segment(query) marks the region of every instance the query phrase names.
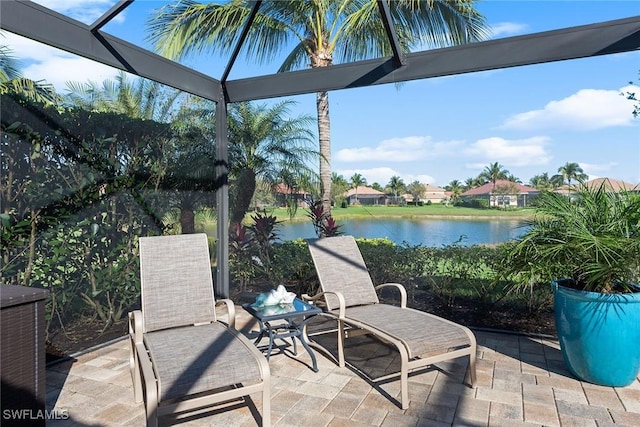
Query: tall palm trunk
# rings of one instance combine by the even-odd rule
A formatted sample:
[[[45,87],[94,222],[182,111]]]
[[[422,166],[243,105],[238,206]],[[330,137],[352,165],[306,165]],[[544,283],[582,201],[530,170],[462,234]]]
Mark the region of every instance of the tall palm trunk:
[[[317,93],[317,108],[318,122],[319,144],[320,157],[319,164],[319,170],[321,185],[321,196],[324,212],[330,213],[331,207],[331,168],[330,164],[331,154],[330,129],[329,104],[328,92],[325,91]]]

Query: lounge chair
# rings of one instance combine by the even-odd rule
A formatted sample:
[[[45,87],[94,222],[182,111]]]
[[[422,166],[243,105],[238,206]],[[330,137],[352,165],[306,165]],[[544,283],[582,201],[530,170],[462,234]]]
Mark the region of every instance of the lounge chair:
[[[431,314],[406,307],[407,298],[405,288],[396,282],[374,286],[356,242],[352,236],[338,236],[319,239],[307,240],[321,286],[321,290],[314,296],[304,296],[307,300],[322,304],[325,309],[324,314],[336,319],[338,324],[337,343],[337,361],[340,367],[345,367],[344,338],[359,333],[369,333],[395,346],[400,355],[401,364],[400,371],[392,376],[400,376],[401,386],[401,396],[400,405],[402,409],[408,408],[408,372],[439,362],[464,356],[470,356],[468,369],[471,386],[475,387],[476,340],[474,334],[466,327]],[[399,290],[401,299],[399,306],[380,303],[376,290],[388,286],[394,286]]]
[[[262,392],[262,426],[270,426],[270,373],[268,362],[255,346],[235,329],[235,306],[230,300],[218,301],[227,305],[228,325],[216,320],[213,284],[207,238],[204,234],[140,237],[141,309],[129,313],[129,330],[131,346],[130,366],[134,385],[135,402],[145,401],[147,426],[156,426],[159,417],[171,414],[176,418],[217,409],[241,404],[245,395]]]

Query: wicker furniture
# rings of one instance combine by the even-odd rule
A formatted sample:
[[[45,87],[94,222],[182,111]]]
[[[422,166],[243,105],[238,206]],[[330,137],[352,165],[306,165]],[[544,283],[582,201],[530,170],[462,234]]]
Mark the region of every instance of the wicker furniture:
[[[139,402],[144,396],[147,426],[156,426],[161,416],[196,410],[213,409],[238,404],[243,397],[258,392],[262,392],[262,426],[270,426],[270,372],[267,360],[250,341],[234,329],[235,313],[233,302],[224,299],[229,315],[228,326],[216,319],[213,284],[207,238],[204,234],[140,237],[141,309],[130,313],[131,370],[133,379],[135,400]]]
[[[27,424],[31,426],[45,426],[45,417],[37,418],[44,413],[46,388],[45,377],[45,304],[49,292],[43,289],[13,285],[1,285],[0,290],[0,362],[1,388],[0,392],[2,413],[0,417],[2,426],[19,426]]]
[[[308,240],[309,247],[321,286],[321,292],[305,299],[322,303],[325,307],[325,313],[338,321],[338,363],[342,368],[345,364],[344,349],[344,338],[357,333],[369,333],[395,346],[400,355],[401,363],[400,372],[393,375],[400,376],[401,386],[401,396],[400,405],[402,409],[408,409],[408,372],[439,362],[464,356],[469,356],[469,377],[471,385],[475,386],[476,339],[468,328],[431,314],[406,307],[406,292],[403,286],[393,283],[374,286],[356,242],[351,235]],[[380,303],[375,290],[387,286],[394,286],[399,290],[401,297],[400,307]]]
[[[263,337],[267,336],[269,340],[266,356],[268,360],[272,351],[275,340],[279,339],[292,338],[293,348],[293,354],[297,356],[296,343],[295,338],[297,337],[309,355],[312,361],[312,370],[318,373],[317,362],[315,355],[309,346],[306,334],[306,324],[315,316],[323,312],[317,307],[309,304],[296,297],[293,303],[274,306],[268,306],[256,307],[251,304],[246,304],[242,307],[258,321],[260,328],[259,334],[254,343],[258,344]]]

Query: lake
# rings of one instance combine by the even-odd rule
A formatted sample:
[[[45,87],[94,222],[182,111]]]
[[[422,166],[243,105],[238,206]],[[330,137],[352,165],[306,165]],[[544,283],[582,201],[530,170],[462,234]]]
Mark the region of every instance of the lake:
[[[340,220],[341,231],[356,237],[373,238],[387,238],[392,241],[399,244],[406,242],[411,245],[419,245],[431,247],[440,247],[455,243],[465,246],[480,244],[494,244],[503,243],[518,238],[526,231],[520,220],[483,220],[422,218],[418,219],[390,219],[366,219]],[[279,224],[278,235],[281,240],[292,240],[298,238],[311,238],[316,237],[313,227],[310,221]]]

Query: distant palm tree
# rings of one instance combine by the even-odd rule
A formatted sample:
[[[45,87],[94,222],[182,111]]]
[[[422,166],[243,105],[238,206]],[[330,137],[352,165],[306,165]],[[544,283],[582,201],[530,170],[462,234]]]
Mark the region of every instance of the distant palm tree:
[[[484,185],[487,181],[483,176],[481,173],[480,175],[474,178],[472,177],[466,179],[465,182],[465,186],[467,190],[478,187]]]
[[[366,180],[361,174],[357,173],[355,173],[350,179],[350,181],[351,187],[355,189],[355,204],[358,204],[358,187],[366,185]]]
[[[507,179],[509,172],[508,170],[504,169],[504,167],[497,162],[495,162],[485,167],[483,171],[480,176],[493,183],[493,191],[495,191],[496,183],[499,180],[503,179]]]
[[[510,173],[509,172],[505,178],[507,180],[514,183],[522,184],[522,180],[514,175]]]
[[[389,183],[387,185],[388,188],[392,191],[394,195],[395,201],[397,203],[399,196],[400,192],[405,190],[404,189],[406,188],[405,184],[402,179],[398,176],[393,175],[390,179]]]
[[[555,175],[553,175],[550,179],[551,184],[554,189],[560,187],[564,185],[564,180],[562,176],[557,174]]]
[[[372,186],[370,187],[378,191],[383,192],[384,190],[382,186],[377,182],[375,182],[369,186]]]
[[[417,205],[420,200],[424,197],[425,189],[425,188],[424,184],[423,184],[417,180],[416,180],[412,182],[407,186],[407,188],[408,192],[412,195],[413,201],[416,205]]]
[[[344,193],[349,189],[349,184],[347,180],[342,176],[333,171],[332,176],[331,194],[332,202],[335,204],[344,200]]]
[[[313,173],[307,165],[307,161],[316,158],[319,153],[311,148],[315,138],[309,128],[314,122],[313,117],[306,115],[289,118],[290,108],[296,102],[290,101],[282,101],[272,106],[244,102],[231,105],[228,119],[229,139],[234,142],[229,148],[230,172],[230,221],[237,224],[241,223],[250,206],[255,190],[257,176],[266,183],[278,184],[284,172],[295,175]]]
[[[539,175],[533,176],[529,181],[529,185],[539,190],[546,191],[552,190],[554,186],[547,172]]]
[[[280,72],[309,67],[315,68],[331,66],[335,58],[344,62],[392,55],[392,50],[383,24],[379,17],[378,0],[298,0],[294,1],[263,1],[248,32],[244,52],[260,61],[269,60],[283,48],[295,44],[279,69]],[[161,53],[172,58],[181,58],[194,51],[232,53],[255,3],[249,0],[234,0],[223,3],[200,3],[190,0],[185,0],[161,8],[157,15],[149,21],[150,39]],[[442,47],[478,41],[487,35],[486,19],[473,7],[474,0],[395,0],[386,3],[394,20],[402,51],[409,52],[412,47],[428,45]],[[331,175],[330,161],[331,155],[328,91],[321,91],[316,96],[318,123],[320,160],[319,169],[324,212],[330,213]]]
[[[68,104],[90,111],[107,112],[114,112],[128,115],[130,117],[165,122],[169,120],[169,116],[182,92],[177,90],[164,88],[161,84],[147,79],[139,78],[129,79],[124,71],[119,71],[115,79],[106,79],[101,84],[91,81],[82,82],[72,81],[66,82],[67,90],[65,97]]]
[[[445,188],[446,190],[451,192],[451,200],[454,205],[456,202],[460,197],[460,196],[463,192],[463,187],[459,180],[455,179],[450,182]]]
[[[558,168],[558,174],[563,177],[563,182],[566,181],[570,189],[572,180],[579,182],[583,182],[588,180],[588,176],[583,170],[578,163],[572,162],[567,162],[566,164]]]

